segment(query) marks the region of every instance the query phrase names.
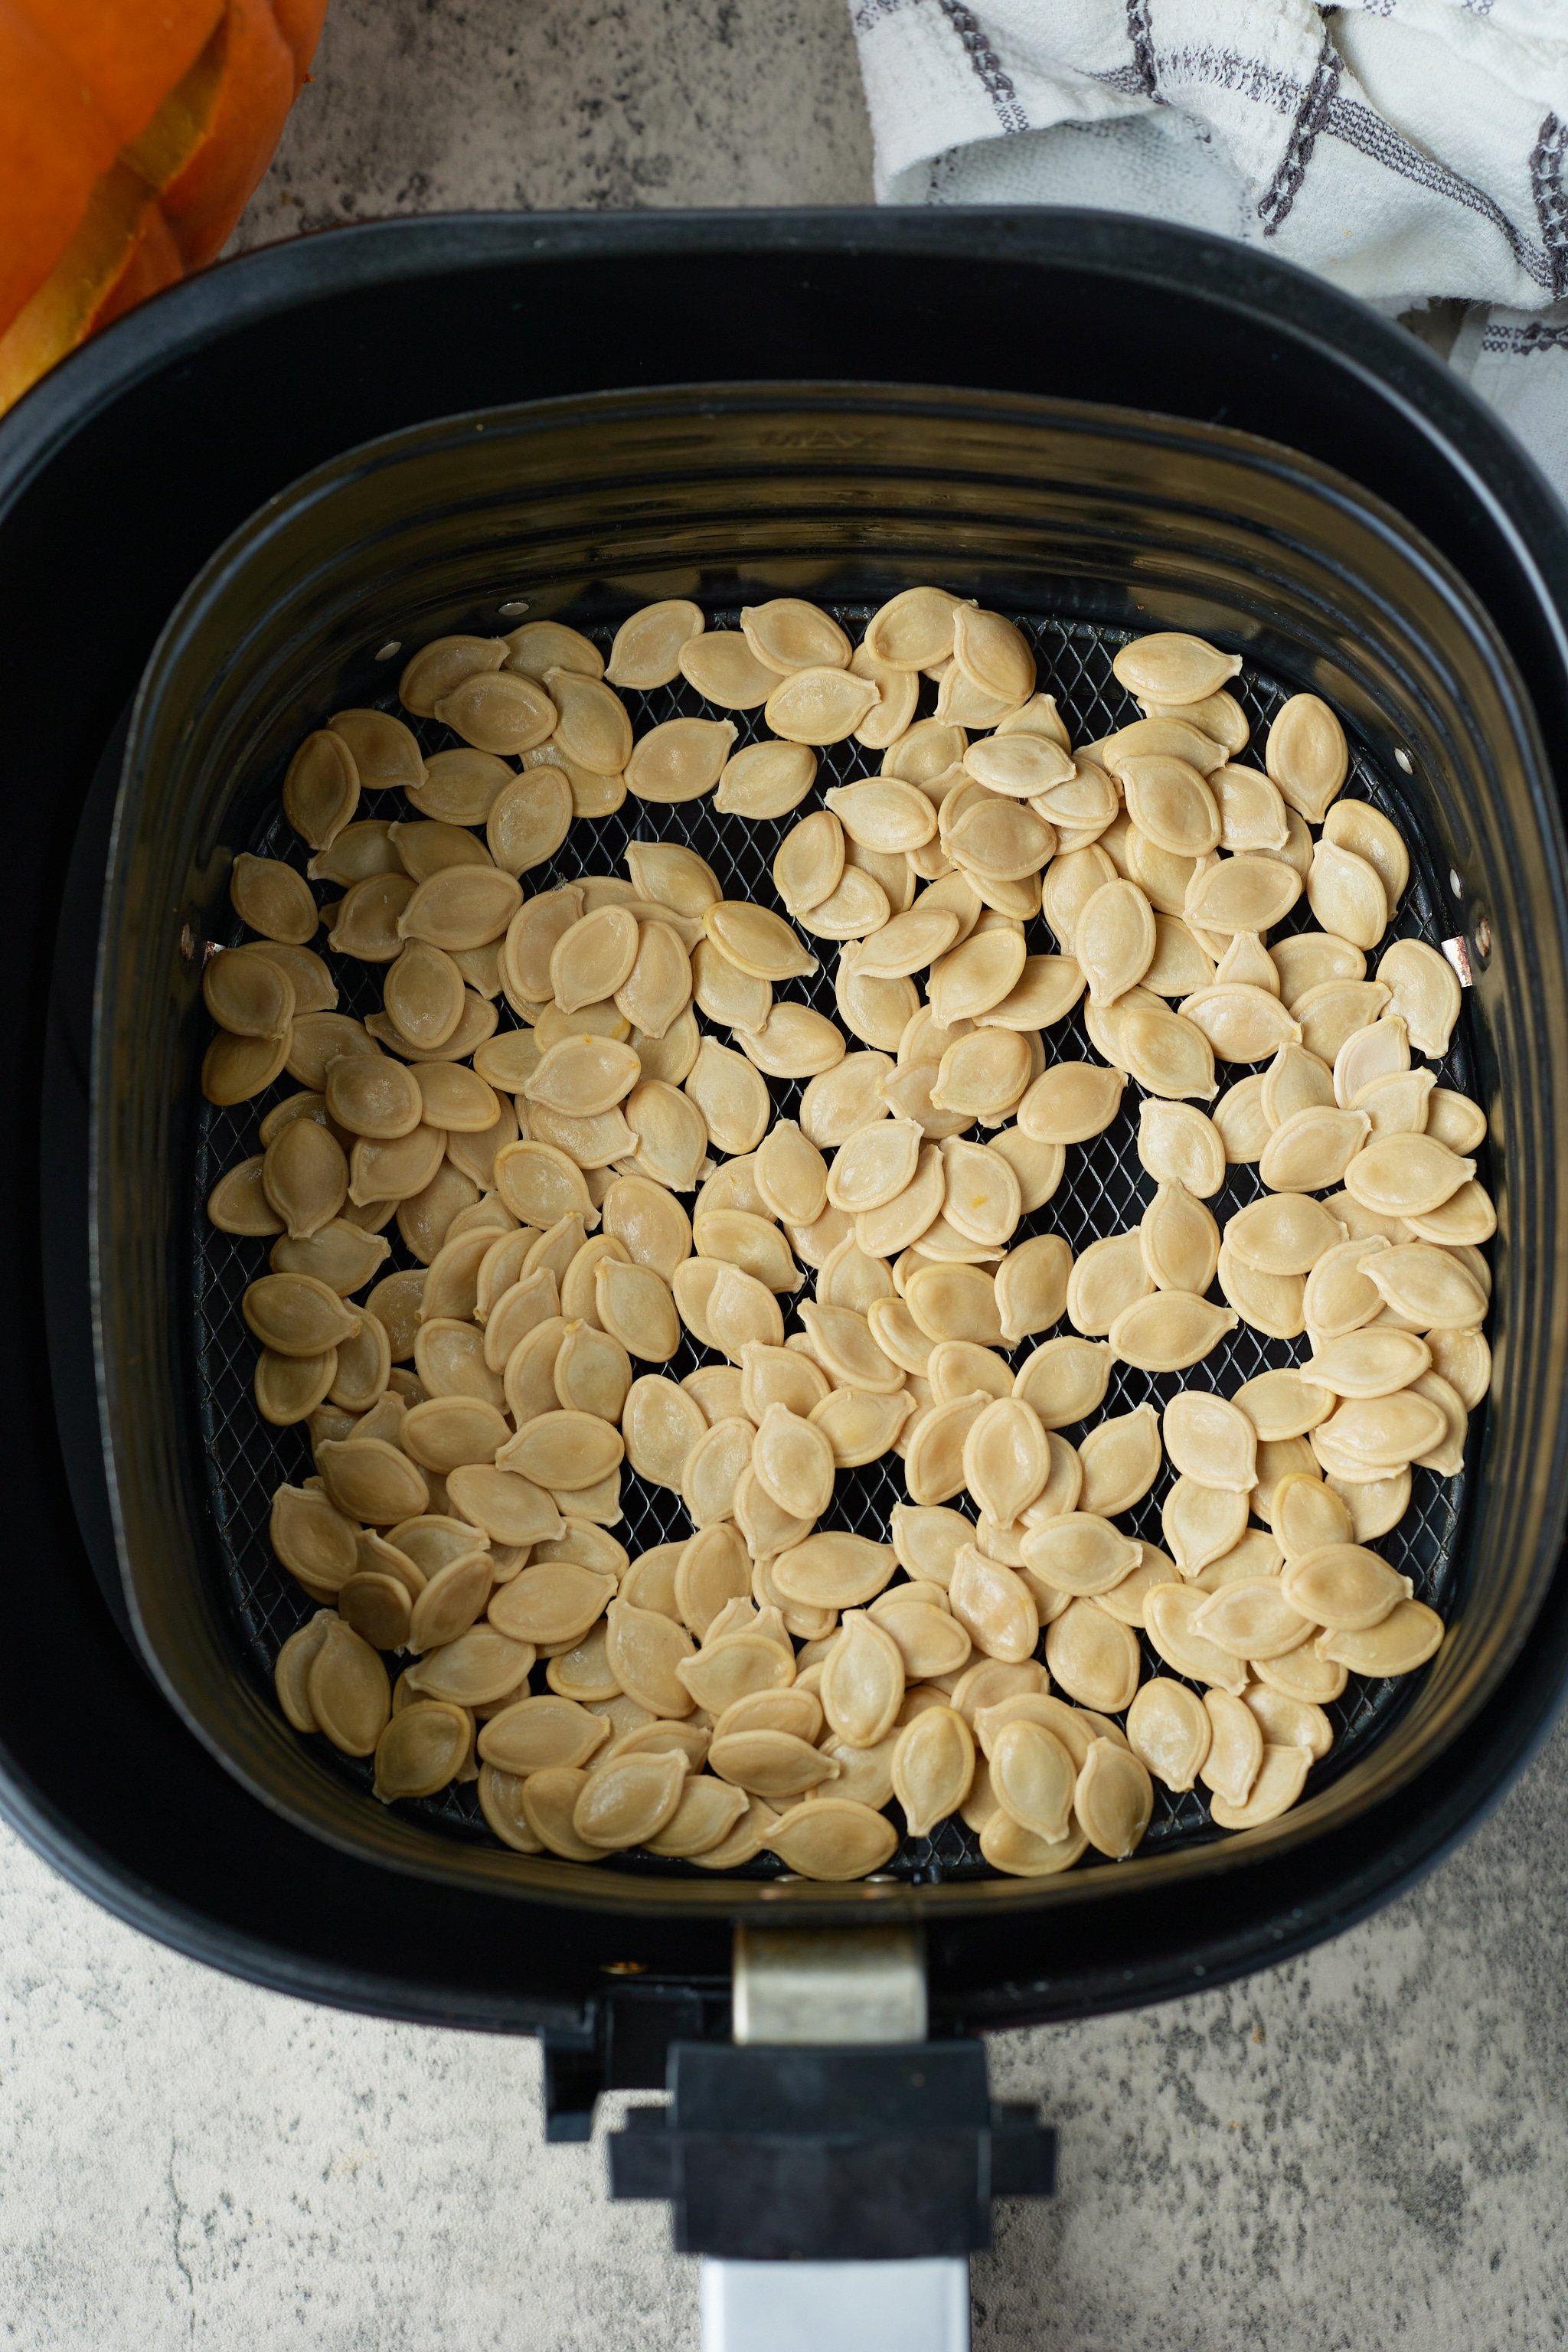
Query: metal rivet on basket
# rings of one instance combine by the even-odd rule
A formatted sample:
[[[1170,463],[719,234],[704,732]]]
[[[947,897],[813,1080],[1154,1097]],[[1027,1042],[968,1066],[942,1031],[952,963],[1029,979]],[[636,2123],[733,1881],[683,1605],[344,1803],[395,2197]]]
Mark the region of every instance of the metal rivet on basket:
[[[1402,747],[1395,747],[1394,753],[1394,760],[1403,772],[1407,774],[1414,773],[1414,764],[1408,752]]]
[[[378,662],[384,662],[394,658],[402,649],[402,640],[388,640],[378,648],[373,657]]]
[[[510,599],[500,604],[497,608],[500,614],[506,617],[521,616],[527,614],[531,608],[528,601],[521,599]]]

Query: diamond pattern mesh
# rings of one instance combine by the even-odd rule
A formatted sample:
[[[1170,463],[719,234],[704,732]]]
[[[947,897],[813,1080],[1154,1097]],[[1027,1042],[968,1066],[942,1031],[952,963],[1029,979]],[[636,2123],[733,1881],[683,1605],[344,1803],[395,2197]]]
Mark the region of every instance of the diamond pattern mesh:
[[[265,1268],[267,1244],[217,1233],[202,1211],[207,1191],[226,1169],[254,1150],[260,1116],[295,1086],[286,1075],[265,1098],[230,1109],[203,1108],[192,1173],[193,1297],[203,1454],[211,1517],[210,1570],[226,1591],[237,1644],[254,1675],[269,1692],[274,1654],[314,1606],[272,1559],[266,1528],[272,1491],[311,1472],[305,1429],[273,1430],[257,1416],[249,1389],[256,1350],[238,1311],[241,1290]],[[531,894],[595,872],[622,874],[627,840],[659,838],[687,843],[711,865],[725,896],[777,905],[770,867],[782,838],[811,803],[777,822],[721,817],[710,800],[668,807],[628,800],[614,816],[575,823],[556,857],[526,878]],[[1077,1255],[1093,1239],[1133,1225],[1154,1190],[1135,1152],[1140,1089],[1131,1085],[1116,1121],[1088,1145],[1068,1148],[1068,1169],[1055,1199],[1022,1222],[1016,1239],[1058,1232]],[[1076,742],[1092,741],[1138,714],[1110,667],[1128,634],[1083,622],[1017,615],[1036,651],[1041,688],[1054,692]],[[1457,1598],[1468,1474],[1447,1480],[1416,1467],[1406,1517],[1378,1547],[1392,1567],[1412,1578],[1417,1596],[1447,1614]],[[1438,944],[1451,928],[1446,877],[1437,872],[1415,798],[1354,751],[1346,790],[1383,809],[1398,824],[1411,853],[1412,879],[1393,929]],[[1373,1682],[1354,1675],[1331,1712],[1336,1742],[1309,1782],[1321,1787],[1361,1756],[1409,1699],[1418,1677]],[[891,1507],[904,1496],[901,1463],[892,1457],[840,1476],[825,1525],[885,1540]],[[916,1884],[990,1875],[974,1835],[955,1817],[925,1840],[905,1839],[888,1874]],[[633,1555],[690,1532],[679,1498],[623,1471],[624,1524],[615,1531]],[[1266,1369],[1304,1360],[1307,1341],[1275,1341],[1243,1325],[1204,1361],[1203,1377],[1226,1394]],[[1158,1784],[1145,1853],[1213,1838],[1204,1791],[1174,1796]],[[451,1836],[489,1840],[471,1786],[413,1804],[408,1810]],[[1119,1364],[1100,1412],[1108,1415],[1165,1401],[1190,1375],[1152,1375]],[[714,714],[686,683],[626,697],[637,732],[672,716]],[[1253,724],[1255,761],[1269,718],[1292,688],[1247,670],[1231,684]],[[380,1006],[381,972],[347,958],[332,959],[342,1009],[361,1015]],[[849,741],[819,753],[818,789],[877,772],[880,757]],[[303,869],[307,854],[271,799],[273,814],[249,846]],[[1174,1475],[1166,1463],[1152,1492],[1120,1522],[1138,1538],[1161,1542],[1160,1507]],[[1256,1166],[1237,1166],[1210,1206],[1220,1224],[1263,1190]],[[1476,1093],[1467,1004],[1438,1083]],[[1048,1057],[1098,1059],[1076,1013],[1046,1035]],[[817,973],[786,991],[836,1018],[830,947]],[[683,1874],[694,1866],[633,1853],[614,1857],[605,1867],[648,1874]],[[370,1770],[315,1739],[323,1765],[369,1790]],[[668,1370],[677,1379],[713,1357],[688,1337]],[[435,720],[414,722],[427,753],[458,740]],[[733,713],[742,744],[766,735],[761,712]],[[795,1115],[802,1087],[770,1079],[779,1114]],[[376,816],[414,816],[398,793],[376,794]],[[1054,950],[1054,939],[1041,921],[1029,926],[1030,952]],[[1304,897],[1275,937],[1312,925]],[[834,607],[852,633],[869,616],[869,606]],[[390,1269],[412,1263],[392,1221]],[[1468,1465],[1483,1440],[1484,1411],[1471,1418]],[[763,1855],[742,1874],[773,1876],[781,1865]],[[1145,1642],[1146,1671],[1170,1674]],[[1221,1064],[1222,1089],[1247,1071]],[[736,626],[738,614],[719,613],[712,625]],[[1063,1433],[1077,1443],[1089,1424]],[[1012,1352],[1018,1362],[1038,1339]],[[609,629],[590,632],[607,647]]]

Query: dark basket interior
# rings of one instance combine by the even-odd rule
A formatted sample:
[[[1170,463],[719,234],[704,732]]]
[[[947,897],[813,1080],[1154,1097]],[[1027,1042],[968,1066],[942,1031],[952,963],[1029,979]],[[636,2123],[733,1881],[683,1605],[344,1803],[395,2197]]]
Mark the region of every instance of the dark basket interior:
[[[264,1268],[268,1244],[226,1235],[210,1226],[202,1204],[216,1178],[250,1150],[264,1110],[295,1087],[287,1075],[264,1098],[231,1110],[202,1110],[190,1169],[191,1293],[200,1424],[215,1567],[247,1668],[269,1706],[275,1652],[314,1606],[271,1556],[266,1521],[274,1487],[310,1472],[306,1432],[269,1428],[256,1414],[249,1386],[257,1349],[239,1316],[240,1292]],[[711,864],[725,895],[777,904],[770,866],[781,839],[828,787],[879,770],[879,757],[849,741],[822,751],[815,793],[783,821],[721,817],[709,799],[675,807],[627,801],[609,818],[575,821],[557,857],[523,878],[531,895],[592,871],[622,874],[627,840],[658,838],[686,842]],[[1108,1131],[1069,1153],[1057,1196],[1021,1223],[1016,1240],[1056,1231],[1078,1255],[1092,1240],[1135,1223],[1154,1190],[1135,1150],[1139,1090],[1133,1086]],[[1484,1410],[1472,1416],[1466,1470],[1451,1480],[1417,1467],[1405,1519],[1375,1547],[1446,1617],[1463,1601],[1468,1473],[1481,1440]],[[1138,714],[1111,673],[1111,658],[1132,631],[1021,611],[1038,663],[1039,685],[1056,695],[1077,744],[1092,740]],[[1456,880],[1436,856],[1436,834],[1412,783],[1377,766],[1354,736],[1347,792],[1374,803],[1396,822],[1411,853],[1412,876],[1391,933],[1440,942],[1459,927]],[[1263,1370],[1304,1360],[1309,1342],[1272,1340],[1244,1324],[1189,1374],[1152,1375],[1118,1364],[1100,1414],[1121,1413],[1194,1383],[1228,1393]],[[1335,1747],[1309,1777],[1308,1795],[1335,1780],[1392,1726],[1425,1676],[1382,1681],[1353,1676],[1331,1709]],[[886,1540],[889,1510],[905,1494],[900,1461],[891,1454],[864,1470],[840,1474],[825,1524]],[[904,1840],[888,1870],[913,1885],[991,1876],[974,1836],[955,1815],[927,1839]],[[623,1472],[624,1523],[613,1530],[633,1555],[690,1532],[679,1497]],[[1175,1796],[1160,1786],[1144,1852],[1164,1852],[1214,1839],[1204,1790]],[[471,1784],[400,1809],[452,1837],[492,1843]],[[263,781],[250,847],[303,868],[308,853],[279,813],[280,761]],[[1248,665],[1233,686],[1253,725],[1246,762],[1259,761],[1267,721],[1293,686]],[[349,958],[331,958],[342,1009],[363,1015],[380,1005],[382,971]],[[626,698],[637,731],[675,715],[711,713],[684,683]],[[1438,1082],[1479,1096],[1468,996]],[[778,990],[835,1016],[832,947],[816,942],[822,961],[816,975]],[[1150,1494],[1120,1521],[1133,1534],[1161,1543],[1160,1507],[1173,1477],[1167,1462]],[[1233,1167],[1211,1208],[1220,1223],[1263,1190],[1256,1166]],[[1077,1012],[1046,1034],[1049,1058],[1098,1058]],[[626,1853],[605,1865],[613,1872],[699,1878],[693,1865]],[[329,1769],[369,1794],[371,1772],[317,1738],[309,1744]],[[676,1378],[714,1358],[688,1336],[669,1370]],[[359,814],[412,817],[400,794],[378,793]],[[458,740],[433,719],[413,722],[427,752]],[[769,1080],[779,1114],[794,1114],[802,1087]],[[760,712],[735,712],[742,744],[767,733]],[[838,603],[832,609],[856,635],[872,607]],[[384,1271],[413,1263],[392,1220],[384,1230],[394,1254]],[[1274,936],[1314,926],[1305,898]],[[1027,928],[1030,952],[1058,945],[1039,919]],[[391,683],[411,646],[389,661],[383,707],[399,709]],[[742,1874],[765,1880],[783,1865],[763,1855]],[[1222,1091],[1247,1075],[1248,1066],[1219,1065]],[[326,710],[300,709],[296,732],[323,722]],[[606,648],[613,629],[598,618],[588,630]],[[1147,1671],[1171,1673],[1144,1641]],[[735,626],[737,614],[719,611],[710,625]],[[1039,1340],[1010,1351],[1017,1364]],[[1063,1433],[1078,1443],[1089,1424]],[[231,919],[225,941],[244,936]],[[500,998],[501,1026],[514,1018]]]

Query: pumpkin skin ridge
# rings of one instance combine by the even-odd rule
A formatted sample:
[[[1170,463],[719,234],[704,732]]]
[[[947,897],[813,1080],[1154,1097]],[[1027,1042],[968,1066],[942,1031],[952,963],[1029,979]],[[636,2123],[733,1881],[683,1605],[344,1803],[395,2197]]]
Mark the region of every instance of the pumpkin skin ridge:
[[[60,0],[34,0],[33,15],[9,26],[0,41],[0,89],[11,83],[13,106],[0,102],[0,203],[18,224],[9,268],[0,261],[0,413],[90,334],[219,252],[265,171],[306,74],[326,0],[171,0],[162,41],[117,42],[129,54],[129,88],[116,87],[110,70],[118,38],[125,27],[115,0],[98,0],[98,7],[60,6]],[[29,135],[11,136],[13,114],[34,116]],[[35,20],[56,14],[73,37],[55,38],[50,24]],[[91,80],[95,32],[105,88]],[[26,200],[13,205],[14,182],[26,185]]]

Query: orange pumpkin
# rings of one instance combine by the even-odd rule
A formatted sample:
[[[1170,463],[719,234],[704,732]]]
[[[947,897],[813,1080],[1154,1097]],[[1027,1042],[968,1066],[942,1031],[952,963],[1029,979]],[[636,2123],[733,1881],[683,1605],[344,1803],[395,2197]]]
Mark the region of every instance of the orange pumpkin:
[[[327,0],[0,0],[0,411],[93,331],[218,253],[265,170],[315,48]]]

